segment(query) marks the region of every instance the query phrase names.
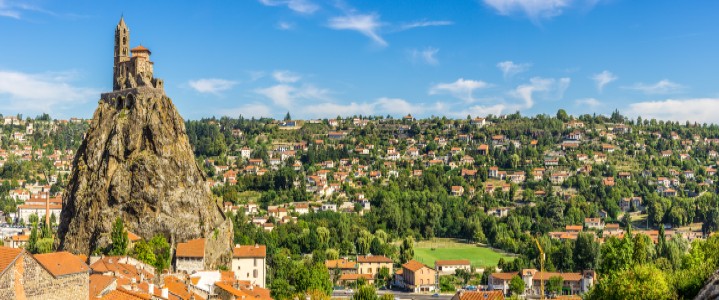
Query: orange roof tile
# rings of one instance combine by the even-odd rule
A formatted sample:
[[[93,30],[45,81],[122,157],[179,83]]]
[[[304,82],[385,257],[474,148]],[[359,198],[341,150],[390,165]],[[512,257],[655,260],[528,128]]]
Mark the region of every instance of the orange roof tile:
[[[113,291],[105,295],[99,299],[106,300],[150,300],[151,296],[147,294],[143,294],[131,292],[121,288]]]
[[[129,231],[127,231],[127,235],[129,240],[132,242],[136,242],[142,239],[142,238],[135,234]]]
[[[50,273],[55,277],[80,273],[90,273],[90,268],[76,256],[68,252],[62,251],[64,252],[58,252],[34,255],[35,259]]]
[[[342,274],[339,279],[339,280],[343,281],[350,280],[358,280],[359,278],[363,278],[368,281],[372,280],[375,278],[371,275],[373,274]]]
[[[204,237],[199,239],[196,239],[188,241],[184,243],[178,243],[176,252],[176,256],[179,257],[204,258],[205,250],[205,241]]]
[[[116,280],[114,277],[98,274],[92,274],[89,279],[89,283],[90,297],[91,299],[96,297],[100,295],[100,293],[104,290]]]
[[[245,246],[241,246],[233,248],[233,258],[266,258],[266,245],[247,245]]]
[[[16,260],[18,256],[22,253],[23,249],[0,246],[0,274],[3,274],[8,267]]]
[[[360,263],[392,263],[393,261],[389,258],[385,256],[381,255],[373,256],[374,255],[369,255],[367,256],[357,256],[357,262]]]
[[[139,45],[131,49],[131,52],[139,52],[144,51],[149,52],[151,51],[147,48],[141,45]]]
[[[453,299],[466,300],[503,300],[505,299],[502,291],[499,290],[495,291],[459,291]]]
[[[493,273],[490,275],[493,279],[494,278],[502,280],[511,280],[511,278],[519,274],[516,272],[502,272],[498,273]]]
[[[411,271],[414,272],[424,267],[429,268],[429,267],[424,264],[419,262],[415,260],[411,260],[406,263],[402,265],[402,267]]]
[[[329,269],[356,269],[357,267],[356,262],[350,261],[348,261],[344,259],[338,259],[336,260],[328,260],[325,262],[325,266]]]

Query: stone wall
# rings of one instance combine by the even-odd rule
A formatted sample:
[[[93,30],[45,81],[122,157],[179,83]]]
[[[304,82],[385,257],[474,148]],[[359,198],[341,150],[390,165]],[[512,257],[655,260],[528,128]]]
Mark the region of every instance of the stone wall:
[[[192,274],[193,272],[198,271],[205,270],[204,265],[205,267],[205,262],[200,258],[176,258],[176,271],[180,272],[184,271],[188,273],[188,274]]]
[[[14,264],[10,265],[4,274],[0,278],[0,299],[54,300],[77,299],[89,299],[89,273],[82,273],[63,276],[55,278],[27,253],[24,251]]]

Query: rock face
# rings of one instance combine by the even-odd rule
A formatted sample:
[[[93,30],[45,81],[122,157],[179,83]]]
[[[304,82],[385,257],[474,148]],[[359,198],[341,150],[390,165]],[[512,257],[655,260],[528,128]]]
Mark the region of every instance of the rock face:
[[[719,299],[719,271],[717,271],[711,276],[710,276],[705,285],[699,292],[694,299],[696,300],[700,300]]]
[[[110,245],[112,224],[119,217],[123,219],[126,229],[148,240],[158,234],[165,236],[174,249],[177,243],[201,237],[207,238],[205,260],[207,270],[230,263],[232,250],[232,222],[223,215],[220,202],[214,199],[207,185],[205,176],[196,162],[185,129],[184,123],[170,99],[164,93],[161,80],[153,78],[149,60],[149,50],[141,46],[133,49],[133,57],[128,56],[129,32],[122,19],[116,30],[115,65],[115,81],[123,84],[116,84],[113,92],[102,94],[88,131],[73,161],[73,170],[63,198],[63,205],[58,232],[57,249],[76,253],[89,254]],[[132,78],[144,79],[132,85]]]

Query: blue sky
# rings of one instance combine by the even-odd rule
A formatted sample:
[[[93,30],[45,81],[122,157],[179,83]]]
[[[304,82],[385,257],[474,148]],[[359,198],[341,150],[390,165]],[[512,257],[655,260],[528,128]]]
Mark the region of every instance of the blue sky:
[[[226,1],[0,1],[0,113],[33,116],[46,111],[57,117],[91,117],[101,92],[111,90],[113,33],[122,13],[131,31],[131,46],[142,44],[152,50],[156,77],[165,79],[166,91],[186,119],[227,115],[282,117],[288,110],[296,118],[320,118],[360,114],[401,116],[410,113],[418,117],[436,115],[460,118],[519,111],[524,114],[553,113],[561,107],[573,114],[620,111],[631,116],[719,123],[719,41],[719,1],[623,0],[403,0],[381,1],[338,0],[257,0]]]

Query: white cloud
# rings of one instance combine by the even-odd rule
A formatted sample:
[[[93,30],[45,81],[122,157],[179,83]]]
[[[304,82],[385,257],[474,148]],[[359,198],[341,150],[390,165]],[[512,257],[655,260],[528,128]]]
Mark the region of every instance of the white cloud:
[[[191,88],[201,93],[205,93],[218,94],[222,92],[230,89],[238,83],[230,80],[221,79],[217,78],[204,78],[206,79],[191,80],[187,83]]]
[[[273,110],[268,106],[263,104],[255,103],[246,104],[239,107],[221,110],[216,112],[216,114],[224,116],[234,117],[238,117],[241,115],[246,118],[250,118],[253,117],[257,118],[264,117],[271,117],[274,115],[272,114]]]
[[[93,98],[98,98],[100,91],[90,88],[74,86],[70,83],[77,75],[73,72],[49,73],[33,74],[4,70],[0,70],[0,105],[3,109],[18,112],[53,112],[58,109],[80,103],[84,103]]]
[[[422,50],[414,49],[410,50],[410,57],[413,62],[420,62],[425,63],[431,65],[438,65],[439,63],[438,58],[437,60],[436,55],[439,51],[439,49],[431,47],[429,47]]]
[[[429,110],[422,104],[411,103],[403,99],[395,98],[382,97],[373,101],[360,103],[356,102],[351,102],[346,104],[342,104],[333,102],[322,102],[303,106],[301,114],[313,118],[321,118],[334,117],[338,115],[342,116],[363,115],[384,115],[388,114],[392,115],[421,114]]]
[[[381,46],[386,46],[389,44],[379,35],[378,31],[383,25],[379,19],[379,15],[375,14],[349,14],[345,16],[334,17],[329,20],[328,26],[333,29],[338,30],[354,30],[370,38],[377,44]]]
[[[281,30],[290,30],[294,29],[295,25],[296,24],[289,22],[281,21],[277,23],[277,28]]]
[[[512,77],[520,73],[528,71],[532,64],[526,63],[522,63],[518,64],[511,61],[502,61],[497,64],[497,68],[501,70],[505,79]]]
[[[601,106],[602,104],[600,101],[594,98],[586,98],[582,99],[579,99],[575,101],[575,104],[578,106],[585,106],[589,108],[595,108]]]
[[[682,85],[666,79],[664,79],[654,84],[637,83],[631,86],[624,88],[634,90],[650,95],[663,94],[667,94],[679,92],[686,88]]]
[[[533,107],[535,102],[534,95],[536,93],[542,93],[545,98],[561,99],[563,97],[564,93],[571,83],[571,78],[562,78],[558,79],[550,78],[533,77],[528,84],[519,85],[514,91],[510,92],[511,95],[524,101],[524,108],[529,108]]]
[[[612,73],[606,70],[602,72],[597,74],[594,74],[591,78],[595,83],[597,87],[597,90],[601,93],[603,90],[604,86],[618,79],[619,78]]]
[[[719,117],[716,113],[719,109],[719,98],[695,98],[693,99],[669,99],[661,101],[655,101],[639,102],[630,104],[627,110],[628,114],[634,116],[640,116],[645,119],[650,119],[669,120],[681,122],[687,121],[702,123],[719,123]]]
[[[424,27],[441,26],[447,26],[455,24],[451,21],[443,20],[439,20],[441,21],[420,21],[409,23],[402,24],[399,28],[400,31],[408,30],[411,29]]]
[[[280,70],[273,72],[273,78],[279,82],[282,83],[293,83],[299,81],[301,78],[301,76],[295,73],[289,71],[283,70]]]
[[[290,9],[296,12],[304,14],[311,14],[318,10],[319,6],[310,1],[306,0],[259,0],[259,2],[267,6],[286,6]]]
[[[469,80],[465,80],[464,78],[460,78],[454,82],[450,83],[440,83],[435,85],[430,88],[429,93],[431,95],[441,94],[448,93],[453,96],[466,102],[474,102],[473,92],[478,89],[482,89],[492,86],[484,81]]]
[[[297,87],[285,84],[280,84],[265,88],[256,89],[255,92],[271,100],[276,105],[286,109],[292,108],[296,107],[298,101],[303,100],[329,100],[330,91],[326,89],[322,89],[311,85],[304,85],[300,87]]]
[[[514,15],[524,15],[533,21],[537,22],[542,19],[549,19],[560,15],[568,9],[579,6],[590,9],[602,0],[483,0],[484,3],[495,10],[498,14],[507,16]]]

